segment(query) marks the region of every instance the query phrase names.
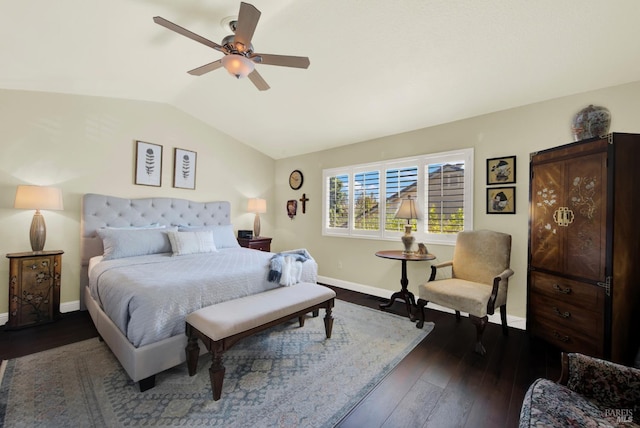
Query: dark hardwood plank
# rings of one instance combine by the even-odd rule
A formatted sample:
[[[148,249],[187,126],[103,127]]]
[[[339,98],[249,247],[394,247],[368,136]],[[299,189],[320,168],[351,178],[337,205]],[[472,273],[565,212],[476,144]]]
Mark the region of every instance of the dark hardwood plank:
[[[530,384],[539,376],[555,380],[559,377],[560,363],[559,351],[542,341],[530,338],[525,331],[510,328],[508,337],[503,337],[500,325],[487,324],[483,341],[488,353],[484,358],[473,352],[475,328],[464,316],[459,322],[452,314],[427,309],[426,319],[435,323],[435,328],[392,372],[339,423],[338,427],[398,427],[402,426],[413,427],[517,427],[523,397]],[[350,292],[337,297],[372,307],[381,299],[359,296]],[[405,315],[404,305],[396,303],[388,310],[401,315]],[[411,382],[412,371],[416,381]]]
[[[60,319],[51,323],[14,330],[7,330],[3,328],[0,332],[0,359],[5,360],[35,353],[94,337],[98,335],[88,312],[84,311],[76,311],[68,313],[64,313]]]

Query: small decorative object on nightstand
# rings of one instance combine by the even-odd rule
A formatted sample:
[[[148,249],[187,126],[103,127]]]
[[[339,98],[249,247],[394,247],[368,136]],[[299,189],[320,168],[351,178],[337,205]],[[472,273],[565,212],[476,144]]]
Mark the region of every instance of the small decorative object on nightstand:
[[[61,257],[64,251],[56,250],[54,251],[47,251],[12,253],[6,255],[10,260],[9,285],[9,318],[5,329],[16,329],[51,322],[60,318]]]
[[[246,248],[255,249],[268,252],[270,251],[270,245],[273,238],[265,237],[254,237],[252,238],[238,238],[238,241],[241,246]]]

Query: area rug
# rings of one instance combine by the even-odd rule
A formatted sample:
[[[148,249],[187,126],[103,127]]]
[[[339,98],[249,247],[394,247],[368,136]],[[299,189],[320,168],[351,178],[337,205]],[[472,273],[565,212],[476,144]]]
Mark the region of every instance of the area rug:
[[[226,371],[221,401],[213,401],[208,370],[211,361],[208,355],[200,356],[197,375],[189,377],[184,364],[156,375],[156,387],[142,393],[128,377],[106,345],[96,338],[8,361],[5,365],[0,391],[0,426],[11,427],[111,427],[137,426],[286,427],[333,427],[431,331],[433,324],[426,323],[423,329],[418,329],[406,318],[336,300],[332,339],[325,339],[322,309],[319,317],[307,319],[303,328],[298,327],[297,321],[285,324],[241,341],[225,354]]]

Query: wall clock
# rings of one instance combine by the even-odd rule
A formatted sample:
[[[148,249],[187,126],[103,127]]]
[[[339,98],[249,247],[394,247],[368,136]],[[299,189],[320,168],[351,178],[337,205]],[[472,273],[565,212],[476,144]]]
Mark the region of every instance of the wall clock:
[[[290,187],[294,190],[297,190],[301,188],[303,184],[303,176],[302,172],[298,170],[294,170],[290,175],[289,179],[289,183]]]

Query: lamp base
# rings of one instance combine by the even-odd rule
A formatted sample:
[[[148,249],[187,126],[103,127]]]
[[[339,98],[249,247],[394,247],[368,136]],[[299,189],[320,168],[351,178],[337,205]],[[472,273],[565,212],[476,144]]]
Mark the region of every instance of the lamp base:
[[[30,241],[33,252],[38,252],[43,250],[46,239],[46,227],[43,215],[41,214],[39,210],[37,210],[33,217],[30,229]]]
[[[401,238],[403,244],[405,248],[405,249],[402,254],[413,254],[412,247],[415,241],[415,237],[411,236],[412,226],[410,225],[406,225],[405,228],[405,233]]]
[[[260,236],[260,231],[261,227],[259,214],[257,213],[255,214],[253,230],[254,234],[253,237],[256,238]]]

